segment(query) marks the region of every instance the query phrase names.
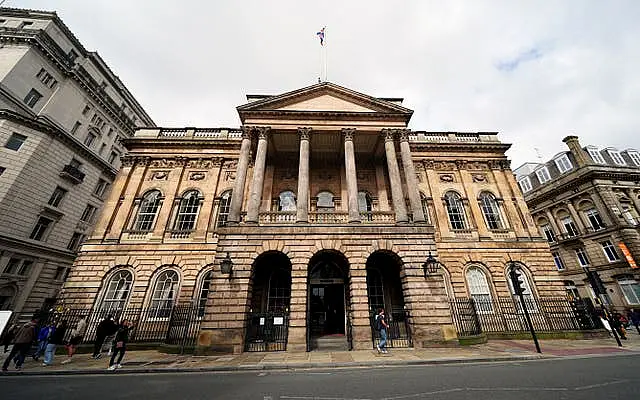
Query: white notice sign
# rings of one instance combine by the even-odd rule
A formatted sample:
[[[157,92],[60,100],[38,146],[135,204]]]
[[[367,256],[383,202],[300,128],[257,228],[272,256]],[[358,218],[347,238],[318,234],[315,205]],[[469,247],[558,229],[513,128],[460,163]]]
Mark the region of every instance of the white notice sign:
[[[274,325],[283,325],[284,321],[284,318],[282,317],[274,317],[273,322]]]
[[[265,324],[265,318],[263,317],[261,317],[259,323],[260,321],[260,324],[261,326]]]

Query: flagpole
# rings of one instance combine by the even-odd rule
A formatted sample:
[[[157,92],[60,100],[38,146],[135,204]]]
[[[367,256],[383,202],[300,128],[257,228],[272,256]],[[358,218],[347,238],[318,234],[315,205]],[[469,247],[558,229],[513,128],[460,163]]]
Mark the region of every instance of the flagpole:
[[[327,35],[326,26],[325,29],[325,34],[324,39],[325,37],[324,62],[324,75],[325,75],[324,79],[325,83],[328,79],[328,64],[327,60],[328,56],[328,45],[326,39],[327,39]]]

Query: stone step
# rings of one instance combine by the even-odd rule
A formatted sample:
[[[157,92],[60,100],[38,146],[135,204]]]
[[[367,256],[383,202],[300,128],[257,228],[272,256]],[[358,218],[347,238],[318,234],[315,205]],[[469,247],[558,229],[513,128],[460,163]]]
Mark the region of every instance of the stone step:
[[[348,342],[346,336],[337,336],[326,336],[315,338],[313,340],[312,345],[313,350],[318,351],[348,351]]]

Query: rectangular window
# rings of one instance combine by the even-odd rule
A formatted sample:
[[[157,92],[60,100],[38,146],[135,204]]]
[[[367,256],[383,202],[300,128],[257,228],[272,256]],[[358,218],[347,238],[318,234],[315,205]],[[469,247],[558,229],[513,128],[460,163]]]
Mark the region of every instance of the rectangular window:
[[[87,147],[91,147],[96,138],[96,136],[94,133],[90,132],[89,132],[86,137],[84,143]]]
[[[640,166],[640,155],[638,152],[632,151],[627,151],[627,154],[631,159],[636,166]]]
[[[29,260],[24,260],[21,265],[17,273],[19,275],[24,276],[28,276],[30,271],[33,264],[33,261]]]
[[[616,164],[622,166],[626,165],[626,163],[622,157],[620,153],[620,152],[612,150],[608,150],[608,153],[614,162]]]
[[[593,160],[595,162],[599,164],[604,164],[606,163],[604,159],[600,153],[597,148],[588,148],[588,152]]]
[[[2,176],[6,169],[5,167],[0,167],[0,176]]]
[[[97,196],[101,198],[104,194],[108,185],[108,183],[104,180],[100,178],[95,188],[93,193]]]
[[[31,89],[24,99],[24,103],[30,107],[33,108],[36,104],[42,97],[42,96],[37,90],[33,89]]]
[[[89,204],[88,204],[83,212],[83,213],[80,219],[82,222],[91,223],[93,220],[93,218],[97,209],[97,208]]]
[[[602,229],[606,227],[602,219],[597,210],[593,209],[591,209],[584,212],[587,217],[594,231],[597,231]]]
[[[21,259],[17,258],[10,258],[9,262],[7,264],[4,269],[3,273],[8,274],[16,274],[20,265],[21,261]]]
[[[65,196],[67,192],[64,188],[57,186],[50,198],[48,202],[48,204],[54,207],[58,207],[61,202]]]
[[[100,89],[102,90],[106,90],[107,86],[107,83],[104,81],[103,80],[100,84]]]
[[[77,59],[79,55],[78,56],[77,52],[72,49],[72,50],[69,51],[67,55],[69,60],[73,63]]]
[[[70,161],[69,165],[74,168],[79,169],[82,165],[82,163],[76,159],[74,158]]]
[[[4,147],[11,150],[18,151],[27,138],[28,137],[14,132],[11,136],[6,143]]]
[[[578,248],[574,250],[576,251],[575,252],[580,266],[584,267],[589,266],[589,261],[586,253],[584,249],[582,248]]]
[[[525,177],[519,181],[519,184],[523,193],[525,193],[531,190],[532,188],[531,182],[529,177]]]
[[[48,229],[51,225],[53,221],[51,219],[40,216],[30,236],[30,239],[38,240],[42,240],[44,239]]]
[[[565,154],[555,159],[555,163],[560,173],[563,173],[573,168],[571,162],[566,154]]]
[[[106,148],[106,144],[104,143],[100,146],[99,153],[101,156],[104,152]]]
[[[636,280],[628,277],[618,279],[618,284],[628,304],[640,304],[640,286]]]
[[[85,105],[85,106],[82,112],[82,115],[85,116],[89,113],[91,109],[90,105]]]
[[[58,281],[63,279],[66,269],[65,267],[57,267],[56,270],[56,272],[54,276],[54,280]]]
[[[611,242],[611,241],[608,240],[600,243],[602,247],[603,251],[609,262],[615,262],[620,260],[620,259],[615,248]]]
[[[107,135],[109,137],[111,137],[114,131],[114,129],[113,128],[109,128]]]
[[[553,255],[554,262],[559,272],[565,270],[565,266],[558,252],[552,252],[552,257]]]
[[[553,243],[556,242],[556,238],[554,233],[553,230],[550,225],[546,224],[541,227],[542,231],[546,238],[549,243]]]
[[[551,178],[547,167],[544,167],[536,171],[536,174],[541,184],[545,183],[551,180]]]
[[[43,84],[52,89],[56,86],[57,82],[57,80],[43,68],[41,68],[41,69],[36,76]]]
[[[81,124],[79,121],[76,121],[70,132],[71,134],[75,134],[78,130],[80,128]]]
[[[78,232],[74,232],[66,248],[72,251],[77,251],[84,238],[83,234]]]
[[[578,236],[579,232],[571,217],[566,217],[561,220],[566,232],[567,236],[570,237]]]
[[[112,150],[109,156],[108,161],[109,163],[113,164],[114,162],[118,157],[118,153]]]

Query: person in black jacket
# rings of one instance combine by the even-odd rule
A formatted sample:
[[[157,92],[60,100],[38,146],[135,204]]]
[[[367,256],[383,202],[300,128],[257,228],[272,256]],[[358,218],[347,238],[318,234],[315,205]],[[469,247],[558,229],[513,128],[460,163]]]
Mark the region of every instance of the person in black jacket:
[[[123,358],[126,351],[126,345],[129,340],[130,331],[134,328],[128,320],[124,319],[118,329],[116,333],[112,350],[112,354],[109,365],[108,370],[114,370],[122,367],[121,362]],[[116,356],[119,352],[119,355],[117,363],[114,363]]]
[[[114,321],[112,315],[108,315],[106,318],[99,323],[96,329],[96,336],[94,346],[94,350],[92,358],[98,359],[102,356],[101,352],[102,348],[104,342],[107,337],[114,334],[118,330],[118,326]]]

